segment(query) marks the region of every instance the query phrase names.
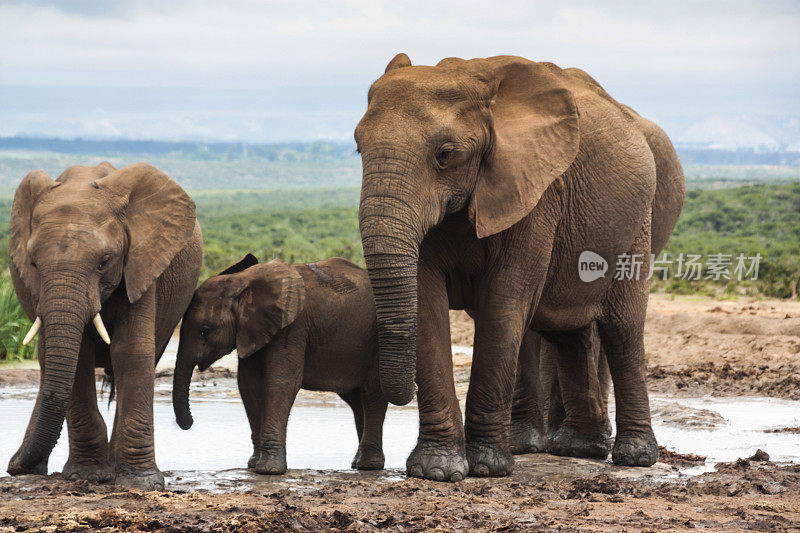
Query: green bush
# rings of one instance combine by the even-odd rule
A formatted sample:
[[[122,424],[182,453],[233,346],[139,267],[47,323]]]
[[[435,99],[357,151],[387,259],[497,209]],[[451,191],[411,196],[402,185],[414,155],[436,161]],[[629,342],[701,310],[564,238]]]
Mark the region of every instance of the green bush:
[[[16,296],[10,276],[5,275],[0,278],[0,360],[13,360],[36,359],[38,337],[26,346],[22,346],[22,341],[32,324],[25,314]]]

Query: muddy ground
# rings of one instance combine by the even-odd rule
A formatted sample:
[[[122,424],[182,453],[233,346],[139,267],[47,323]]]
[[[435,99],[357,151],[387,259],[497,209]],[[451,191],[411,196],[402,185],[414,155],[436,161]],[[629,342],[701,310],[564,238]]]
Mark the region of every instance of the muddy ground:
[[[597,461],[558,458],[543,454],[518,457],[513,477],[492,480],[471,478],[457,484],[444,484],[404,478],[399,470],[370,474],[292,470],[287,475],[269,479],[242,471],[223,472],[209,483],[186,483],[179,472],[167,472],[170,491],[145,493],[119,490],[113,486],[66,482],[57,475],[0,478],[0,531],[50,530],[67,531],[109,529],[193,531],[322,530],[392,531],[455,530],[610,530],[647,531],[702,528],[718,530],[800,530],[800,464],[770,462],[762,452],[736,462],[717,464],[713,471],[697,476],[680,475],[677,470],[703,464],[704,458],[662,450],[661,462],[651,469],[625,469]],[[720,301],[652,296],[648,314],[646,336],[649,390],[676,397],[706,395],[725,396],[752,395],[800,399],[800,303],[776,301]],[[35,384],[39,377],[36,369],[0,369],[0,386]],[[470,346],[473,325],[462,313],[452,313],[453,344]],[[471,357],[456,350],[454,371],[461,399],[466,391]],[[202,377],[209,390],[227,390],[234,376],[224,367]],[[169,371],[163,371],[157,389],[159,396],[168,394]],[[799,434],[800,428],[786,427],[776,430]]]

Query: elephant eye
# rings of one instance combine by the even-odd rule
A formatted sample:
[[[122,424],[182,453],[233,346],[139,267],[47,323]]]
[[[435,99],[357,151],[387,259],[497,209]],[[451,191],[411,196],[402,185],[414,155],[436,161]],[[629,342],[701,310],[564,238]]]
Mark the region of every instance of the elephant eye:
[[[454,149],[447,147],[443,147],[438,151],[436,155],[436,159],[437,163],[441,166],[446,166],[449,161],[451,160],[454,153]]]
[[[199,329],[199,333],[200,337],[205,338],[207,337],[211,329],[207,326],[203,326]]]
[[[112,256],[108,255],[103,257],[100,261],[98,265],[98,270],[102,270],[106,267],[109,262]]]
[[[33,268],[37,268],[36,262],[35,261],[31,261],[30,264]]]

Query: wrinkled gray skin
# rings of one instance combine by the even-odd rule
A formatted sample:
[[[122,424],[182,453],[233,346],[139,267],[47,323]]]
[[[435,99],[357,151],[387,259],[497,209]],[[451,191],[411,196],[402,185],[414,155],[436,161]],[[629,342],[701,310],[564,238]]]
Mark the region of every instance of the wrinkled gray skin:
[[[409,476],[455,481],[467,475],[500,476],[511,473],[510,426],[516,371],[522,340],[530,328],[558,346],[560,383],[596,382],[597,370],[585,368],[594,327],[607,358],[616,396],[618,431],[611,456],[616,464],[648,466],[657,461],[657,445],[652,431],[645,379],[643,333],[649,283],[645,278],[615,281],[611,275],[586,284],[578,278],[578,257],[583,250],[592,250],[613,266],[620,254],[641,254],[646,272],[651,248],[651,215],[656,195],[657,161],[647,137],[651,124],[611,98],[584,72],[508,56],[466,61],[449,57],[434,67],[414,66],[400,53],[370,89],[368,109],[354,132],[364,166],[359,216],[363,247],[377,306],[381,385],[390,402],[403,405],[413,399],[415,377],[421,425],[417,446],[406,461]],[[473,363],[464,426],[452,379],[448,308],[471,310],[476,322]],[[571,414],[572,406],[565,395],[565,409]]]
[[[588,345],[583,346],[578,338],[578,346],[569,359],[560,359],[557,345],[532,332],[526,333],[521,347],[511,426],[511,449],[514,454],[533,453],[545,451],[558,455],[606,459],[611,449],[611,432],[607,408],[611,377],[595,326],[587,334]],[[652,123],[634,114],[646,136],[656,162],[657,181],[652,217],[651,253],[657,257],[666,245],[682,209],[685,193],[685,181],[681,166],[673,147],[666,135]],[[569,366],[588,369],[583,373],[569,373]],[[567,380],[564,391],[559,380],[561,375]],[[565,406],[570,406],[570,412],[566,413]]]
[[[262,474],[283,474],[286,470],[286,427],[291,408],[299,389],[337,392],[353,410],[360,445],[351,467],[363,470],[383,469],[382,433],[387,401],[381,392],[377,374],[376,322],[372,293],[367,272],[343,258],[332,258],[309,264],[288,265],[279,260],[258,264],[256,258],[249,254],[217,276],[209,278],[197,289],[183,320],[173,387],[173,404],[178,424],[187,430],[193,423],[189,407],[189,390],[192,373],[196,365],[202,371],[235,348],[239,356],[238,384],[250,425],[253,451],[247,466]]]
[[[29,319],[40,317],[43,324],[39,334],[40,389],[23,442],[8,464],[9,474],[47,473],[48,458],[60,434],[66,416],[71,451],[62,473],[66,478],[108,482],[144,489],[164,488],[164,479],[155,462],[153,443],[153,396],[154,368],[191,297],[198,278],[202,259],[202,237],[193,201],[173,180],[152,166],[140,163],[118,170],[106,162],[95,167],[71,166],[55,181],[41,171],[31,171],[17,188],[12,209],[9,243],[10,269],[17,295]],[[94,370],[97,366],[113,371],[116,389],[116,414],[110,443],[97,404]],[[90,319],[99,312],[110,335],[111,346],[101,340]]]

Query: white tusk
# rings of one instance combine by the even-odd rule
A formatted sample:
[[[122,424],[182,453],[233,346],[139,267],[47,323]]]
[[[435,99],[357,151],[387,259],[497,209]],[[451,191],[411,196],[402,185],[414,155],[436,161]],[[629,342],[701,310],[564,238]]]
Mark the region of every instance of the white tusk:
[[[37,316],[29,331],[26,335],[22,343],[24,346],[30,343],[40,330],[42,323],[41,319]]]
[[[111,344],[111,341],[107,331],[102,320],[100,313],[97,313],[93,319],[93,322],[100,336],[107,344]]]

